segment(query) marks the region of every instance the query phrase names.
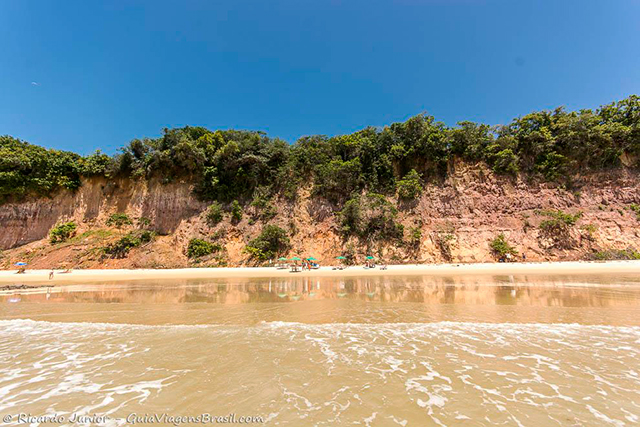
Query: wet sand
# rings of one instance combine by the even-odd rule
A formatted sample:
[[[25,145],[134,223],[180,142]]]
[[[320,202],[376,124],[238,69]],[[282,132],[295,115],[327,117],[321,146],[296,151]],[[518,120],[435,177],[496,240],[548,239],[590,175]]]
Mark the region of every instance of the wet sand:
[[[351,266],[343,270],[336,270],[331,267],[322,267],[316,270],[297,272],[291,272],[287,269],[277,269],[273,267],[209,268],[163,269],[145,269],[125,270],[121,269],[103,270],[74,270],[67,274],[56,269],[52,283],[99,281],[120,281],[168,279],[227,278],[247,278],[292,277],[296,276],[309,277],[340,277],[367,276],[430,275],[436,276],[451,275],[490,275],[525,274],[640,274],[640,261],[624,261],[590,262],[573,262],[502,263],[389,265],[386,271],[378,268],[366,269],[362,266]],[[16,270],[0,270],[0,284],[11,284],[48,281],[50,270],[27,270],[25,274],[16,274]]]

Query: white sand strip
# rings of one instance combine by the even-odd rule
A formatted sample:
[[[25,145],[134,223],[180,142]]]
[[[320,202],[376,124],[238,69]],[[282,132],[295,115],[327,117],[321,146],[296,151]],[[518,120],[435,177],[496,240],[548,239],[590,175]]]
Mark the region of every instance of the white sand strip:
[[[414,275],[499,275],[526,274],[544,274],[548,275],[565,274],[640,274],[640,261],[609,261],[605,262],[560,262],[514,263],[444,264],[409,265],[389,265],[387,270],[373,269],[366,269],[361,266],[351,266],[344,270],[334,270],[330,267],[323,267],[317,270],[292,273],[288,270],[281,270],[271,267],[215,268],[157,269],[111,269],[74,270],[69,273],[62,273],[62,270],[56,270],[52,281],[48,280],[50,270],[28,270],[23,274],[16,274],[16,270],[0,270],[0,283],[56,282],[130,281],[137,280],[215,278],[302,277],[317,276],[376,276],[387,275],[391,276]]]

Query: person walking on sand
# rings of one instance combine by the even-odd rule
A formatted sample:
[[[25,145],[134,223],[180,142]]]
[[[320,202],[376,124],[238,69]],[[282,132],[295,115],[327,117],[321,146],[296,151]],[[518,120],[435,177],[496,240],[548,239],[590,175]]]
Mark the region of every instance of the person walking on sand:
[[[54,277],[54,271],[53,268],[49,274],[49,280],[52,280]]]

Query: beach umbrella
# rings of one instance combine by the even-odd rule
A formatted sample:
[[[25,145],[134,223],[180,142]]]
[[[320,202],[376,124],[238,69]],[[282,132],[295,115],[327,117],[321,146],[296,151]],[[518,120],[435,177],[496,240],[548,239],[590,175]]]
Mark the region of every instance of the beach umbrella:
[[[301,261],[301,258],[297,257],[294,257],[290,259],[293,261]]]
[[[277,259],[280,261],[285,261],[288,259],[284,257],[281,257]]]
[[[375,258],[372,256],[367,256],[366,259],[370,259],[370,260]]]
[[[343,256],[339,256],[337,257],[335,258],[337,259],[347,259]]]
[[[18,262],[14,265],[19,266],[25,266],[28,264],[25,262]]]
[[[305,259],[310,260],[314,261],[317,260],[317,259],[313,257],[309,257]]]

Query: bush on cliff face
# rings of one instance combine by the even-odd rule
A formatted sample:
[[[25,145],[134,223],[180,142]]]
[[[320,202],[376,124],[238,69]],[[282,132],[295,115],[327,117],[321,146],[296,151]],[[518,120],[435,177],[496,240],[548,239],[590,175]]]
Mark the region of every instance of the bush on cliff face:
[[[518,254],[516,248],[507,241],[506,237],[502,232],[491,241],[489,245],[493,254],[498,258],[502,258],[509,254],[514,256]]]
[[[125,213],[114,213],[107,219],[106,224],[109,226],[114,226],[117,228],[121,228],[127,225],[132,225],[133,223],[132,219]]]
[[[286,231],[278,226],[272,225],[266,225],[262,230],[260,235],[249,242],[245,249],[245,251],[260,261],[264,261],[275,258],[279,255],[287,251],[290,247],[290,241]]]
[[[243,210],[238,201],[234,200],[231,205],[231,216],[232,222],[237,223],[241,221],[243,216]]]
[[[208,225],[213,226],[217,225],[218,223],[222,221],[223,217],[223,209],[221,204],[217,202],[213,202],[208,208],[206,214],[206,220]]]
[[[566,213],[561,210],[544,210],[535,212],[539,215],[549,218],[544,220],[540,224],[541,236],[551,240],[554,246],[561,248],[569,248],[574,246],[575,242],[571,234],[573,227],[582,216],[582,212],[578,212],[575,214]]]
[[[406,200],[415,200],[422,192],[422,187],[420,179],[420,175],[413,169],[399,181],[398,180],[397,186],[397,190],[399,198]]]
[[[578,220],[582,215],[582,211],[575,214],[566,213],[561,210],[544,210],[542,211],[538,211],[537,214],[548,217],[548,219],[544,220],[540,223],[540,229],[548,233],[563,233],[575,225]]]
[[[640,252],[633,248],[629,247],[629,248],[621,250],[613,249],[604,250],[596,252],[587,257],[587,259],[592,260],[598,260],[602,261],[607,260],[640,260]]]
[[[142,231],[138,230],[127,234],[122,237],[115,242],[105,247],[102,251],[107,255],[109,255],[115,258],[125,258],[133,248],[140,246],[151,241],[155,237],[155,233],[146,230]]]
[[[206,256],[218,251],[222,249],[221,245],[209,242],[202,239],[194,238],[189,241],[187,249],[187,256],[190,258],[198,258]]]
[[[363,196],[357,196],[346,202],[340,214],[343,233],[347,236],[354,235],[362,239],[370,241],[375,241],[387,239],[401,239],[403,235],[404,227],[400,224],[396,222],[397,210],[383,195],[374,193],[369,193]]]
[[[52,244],[63,242],[65,241],[74,235],[77,228],[76,222],[71,221],[66,223],[59,224],[52,228],[49,234],[50,240]]]

